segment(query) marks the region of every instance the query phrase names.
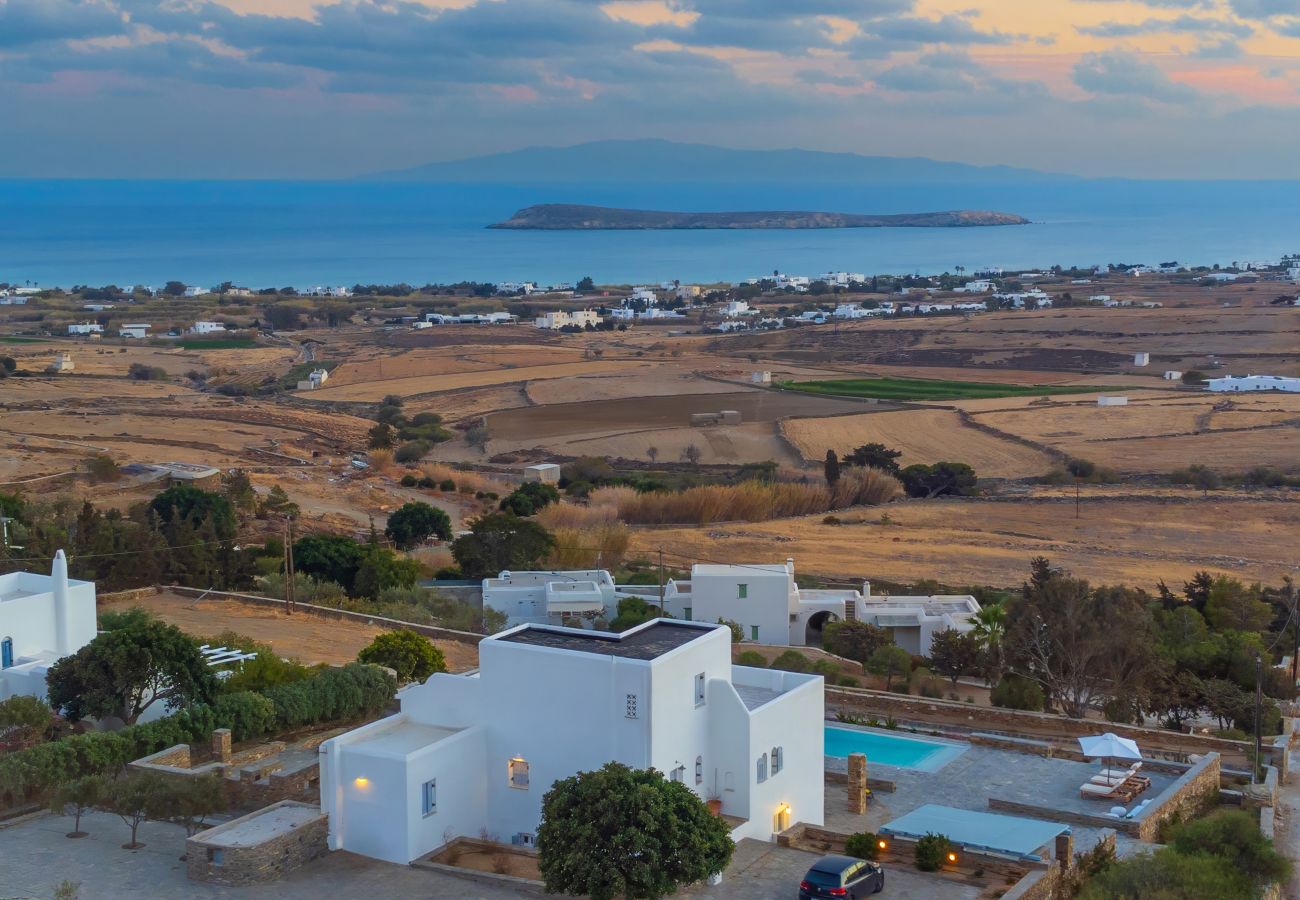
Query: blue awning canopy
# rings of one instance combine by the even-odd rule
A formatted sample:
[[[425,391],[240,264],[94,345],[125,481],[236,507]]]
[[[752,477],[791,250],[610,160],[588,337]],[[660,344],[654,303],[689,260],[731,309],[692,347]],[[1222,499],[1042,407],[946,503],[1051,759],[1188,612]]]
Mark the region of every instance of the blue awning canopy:
[[[1025,859],[1041,860],[1038,851],[1061,834],[1070,832],[1070,827],[1065,824],[991,813],[927,804],[881,827],[880,834],[918,839],[929,833],[945,835],[954,845]]]

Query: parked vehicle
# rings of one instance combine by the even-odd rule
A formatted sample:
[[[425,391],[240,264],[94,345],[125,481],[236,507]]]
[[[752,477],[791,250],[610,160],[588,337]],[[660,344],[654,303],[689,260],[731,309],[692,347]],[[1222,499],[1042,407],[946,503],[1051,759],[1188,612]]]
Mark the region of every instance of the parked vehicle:
[[[845,898],[849,900],[860,900],[870,894],[878,893],[884,889],[884,873],[880,864],[852,857],[837,855],[828,855],[817,861],[809,870],[800,884],[799,900],[815,900],[819,898]]]

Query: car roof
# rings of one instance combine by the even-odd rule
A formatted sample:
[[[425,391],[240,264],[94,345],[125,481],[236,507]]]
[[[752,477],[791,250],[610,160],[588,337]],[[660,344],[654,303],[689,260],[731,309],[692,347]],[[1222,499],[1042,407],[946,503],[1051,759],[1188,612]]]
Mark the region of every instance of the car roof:
[[[811,869],[816,871],[837,874],[862,861],[858,858],[840,855],[827,855],[812,865]]]

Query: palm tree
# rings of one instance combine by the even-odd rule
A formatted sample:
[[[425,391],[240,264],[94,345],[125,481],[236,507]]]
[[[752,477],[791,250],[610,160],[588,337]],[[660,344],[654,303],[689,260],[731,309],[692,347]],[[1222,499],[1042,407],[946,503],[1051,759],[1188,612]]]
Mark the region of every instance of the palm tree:
[[[975,616],[974,634],[985,657],[986,676],[991,684],[996,684],[1000,680],[1004,666],[1003,653],[1003,643],[1006,633],[1006,610],[1003,604],[991,604],[983,607]]]

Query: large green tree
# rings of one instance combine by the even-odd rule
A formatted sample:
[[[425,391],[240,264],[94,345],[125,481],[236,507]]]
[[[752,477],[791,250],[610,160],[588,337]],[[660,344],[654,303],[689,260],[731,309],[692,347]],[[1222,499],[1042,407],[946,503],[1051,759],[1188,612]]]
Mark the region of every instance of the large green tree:
[[[387,667],[393,669],[400,683],[415,681],[422,682],[435,672],[447,672],[444,654],[424,636],[409,630],[399,630],[378,635],[369,645],[361,650],[357,658],[359,662]]]
[[[293,551],[296,570],[322,581],[334,582],[350,593],[359,567],[366,550],[365,546],[346,536],[323,534],[307,535],[294,542]]]
[[[710,813],[704,802],[682,783],[668,780],[655,770],[636,770],[612,761],[600,769],[557,781],[543,798],[542,819],[537,832],[538,863],[548,892],[589,896],[594,900],[611,900],[620,896],[632,900],[658,900],[726,868],[735,849],[726,822]]]
[[[47,675],[49,704],[74,721],[87,716],[98,718],[115,716],[132,725],[144,711],[158,702],[173,710],[190,704],[211,702],[218,684],[199,650],[197,642],[175,627],[143,614],[130,614],[105,622],[105,631],[75,653],[56,662]]]
[[[464,575],[470,578],[491,577],[504,570],[536,568],[555,547],[554,537],[538,523],[508,513],[500,512],[479,517],[471,526],[470,533],[457,538],[452,544],[452,553]]]
[[[417,501],[406,503],[390,515],[385,530],[386,536],[402,549],[410,549],[433,535],[444,541],[451,539],[451,522],[447,513],[426,503]]]
[[[892,638],[888,630],[872,624],[856,620],[829,623],[825,627],[823,633],[823,648],[829,652],[865,664],[877,648],[893,643]]]

